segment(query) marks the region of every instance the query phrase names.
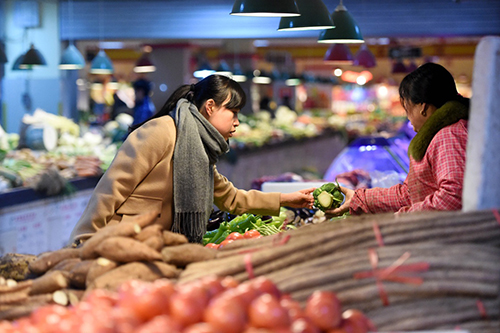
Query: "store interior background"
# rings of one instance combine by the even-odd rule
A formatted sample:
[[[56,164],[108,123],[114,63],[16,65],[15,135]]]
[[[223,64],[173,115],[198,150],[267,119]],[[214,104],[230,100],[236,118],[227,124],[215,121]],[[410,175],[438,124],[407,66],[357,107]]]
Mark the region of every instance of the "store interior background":
[[[292,107],[298,114],[319,110],[341,115],[370,113],[381,109],[390,116],[404,117],[397,94],[397,86],[406,73],[392,73],[395,59],[390,56],[391,50],[418,49],[419,56],[399,59],[407,66],[433,61],[442,64],[455,76],[461,94],[470,97],[473,77],[474,53],[481,36],[500,35],[500,0],[436,0],[414,1],[382,0],[347,0],[343,3],[359,25],[366,44],[377,59],[374,68],[326,63],[323,59],[330,45],[317,43],[319,31],[277,32],[279,18],[236,17],[229,15],[233,0],[147,1],[60,1],[54,0],[32,1],[6,1],[0,3],[0,41],[9,61],[0,67],[1,126],[8,132],[18,132],[22,117],[38,108],[79,121],[81,117],[93,114],[92,105],[96,103],[108,104],[115,88],[106,84],[113,80],[128,84],[144,76],[154,83],[152,99],[158,111],[175,88],[182,84],[197,82],[192,73],[205,59],[215,68],[224,60],[231,66],[238,62],[246,73],[257,69],[271,73],[302,75],[303,81],[299,86],[287,86],[284,79],[277,79],[267,85],[257,85],[248,80],[242,84],[251,100],[242,112],[248,115],[259,111],[262,97],[270,97],[273,109],[281,104],[285,95],[291,97]],[[62,71],[58,67],[61,54],[71,41],[87,59],[85,69]],[[31,43],[43,54],[47,64],[30,70],[13,70],[15,59],[29,49]],[[113,75],[89,74],[90,61],[101,48],[113,62]],[[157,68],[154,73],[136,74],[133,69],[145,46],[151,47],[150,57]],[[334,69],[356,72],[368,71],[372,77],[363,85],[335,76]],[[323,0],[331,13],[340,1]],[[326,158],[331,162],[340,147]],[[360,46],[352,45],[350,49],[354,55]],[[25,23],[38,20],[37,24],[27,27]],[[374,134],[365,128],[360,134]]]

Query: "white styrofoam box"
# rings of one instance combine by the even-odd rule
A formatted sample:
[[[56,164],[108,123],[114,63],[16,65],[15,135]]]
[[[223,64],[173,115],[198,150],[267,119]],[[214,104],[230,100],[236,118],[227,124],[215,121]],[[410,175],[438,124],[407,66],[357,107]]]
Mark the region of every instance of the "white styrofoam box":
[[[321,182],[264,182],[262,185],[262,192],[275,192],[288,193],[295,192],[299,190],[310,188],[315,188],[319,187],[328,182],[325,181]]]

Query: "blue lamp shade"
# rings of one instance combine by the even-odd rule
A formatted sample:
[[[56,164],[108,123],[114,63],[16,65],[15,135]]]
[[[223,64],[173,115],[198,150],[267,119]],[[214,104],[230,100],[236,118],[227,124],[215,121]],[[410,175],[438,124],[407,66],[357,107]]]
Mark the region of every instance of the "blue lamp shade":
[[[366,45],[367,44],[362,44],[357,52],[354,57],[354,65],[357,66],[361,66],[367,68],[371,68],[376,66],[376,60],[374,55],[373,54]]]
[[[3,64],[8,62],[8,60],[4,51],[3,48],[0,48],[0,63]]]
[[[85,61],[83,56],[75,46],[71,43],[62,54],[59,66],[59,69],[64,70],[75,70],[83,68],[85,65]]]
[[[352,65],[354,62],[354,58],[348,46],[344,44],[334,44],[329,47],[325,55],[324,60],[327,64],[341,65]]]
[[[91,64],[90,73],[95,74],[112,74],[114,71],[112,63],[110,59],[103,50],[100,50],[97,55],[93,59]]]
[[[21,54],[14,62],[13,66],[12,67],[12,71],[27,70],[32,70],[33,66],[24,66],[22,69],[21,66],[20,67],[22,61],[25,54]]]
[[[29,50],[25,53],[20,63],[19,67],[22,69],[27,69],[36,66],[47,65],[45,60],[42,54],[36,49],[35,49],[33,44],[31,44],[31,46]]]
[[[323,30],[320,34],[318,41],[320,43],[364,43],[364,41],[359,28],[357,24],[354,19],[344,6],[340,3],[332,14],[331,18],[335,25],[335,28]]]
[[[272,17],[282,17],[299,16],[301,15],[297,6],[294,0],[236,0],[233,5],[231,15],[240,16]]]
[[[220,60],[219,64],[214,74],[223,75],[228,77],[232,77],[232,73],[233,74],[230,67],[225,60]]]
[[[247,81],[247,77],[244,73],[242,69],[240,64],[238,62],[234,64],[233,69],[232,79],[237,82],[241,82],[239,83],[245,82]]]
[[[278,31],[293,31],[316,30],[329,29],[335,27],[330,16],[328,9],[322,0],[295,0],[301,15],[293,17],[283,17],[280,19]]]
[[[144,52],[141,56],[137,61],[133,70],[134,70],[135,73],[149,73],[154,72],[156,71],[156,67],[149,57],[149,52]]]

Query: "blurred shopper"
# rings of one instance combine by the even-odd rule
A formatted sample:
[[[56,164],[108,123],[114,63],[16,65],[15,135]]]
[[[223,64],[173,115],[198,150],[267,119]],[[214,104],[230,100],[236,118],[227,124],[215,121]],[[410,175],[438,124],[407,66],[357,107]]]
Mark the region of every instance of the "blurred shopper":
[[[133,83],[133,87],[135,92],[135,105],[133,111],[133,116],[134,120],[133,125],[136,125],[143,122],[151,117],[156,112],[155,107],[151,100],[150,96],[152,88],[152,84],[149,80],[143,79],[139,79]]]
[[[229,148],[228,140],[239,126],[238,113],[245,104],[246,96],[240,85],[228,77],[220,75],[211,75],[196,84],[180,86],[169,98],[161,110],[151,118],[131,128],[131,132],[117,153],[115,158],[95,188],[87,206],[71,235],[71,241],[77,243],[84,241],[99,229],[107,225],[126,221],[135,215],[148,212],[158,214],[157,223],[165,229],[184,234],[192,242],[201,242],[214,204],[220,209],[238,215],[248,212],[263,215],[278,215],[282,206],[311,208],[313,203],[312,188],[291,193],[265,193],[254,190],[239,190],[223,176],[218,173],[215,165],[219,157],[228,152]]]
[[[468,133],[469,99],[462,97],[457,91],[454,78],[443,66],[433,63],[426,63],[406,76],[402,81],[399,88],[400,100],[414,129],[417,133],[410,143],[408,151],[410,158],[410,170],[404,183],[388,188],[378,188],[353,190],[341,187],[346,197],[345,203],[339,208],[328,211],[327,215],[338,216],[348,211],[354,215],[369,213],[396,212],[409,212],[431,210],[460,210],[462,206],[462,194]]]

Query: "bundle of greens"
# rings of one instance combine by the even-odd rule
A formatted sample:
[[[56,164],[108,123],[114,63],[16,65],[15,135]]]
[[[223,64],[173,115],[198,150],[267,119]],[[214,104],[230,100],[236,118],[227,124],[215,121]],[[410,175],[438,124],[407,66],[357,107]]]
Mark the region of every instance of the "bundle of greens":
[[[344,195],[341,191],[340,186],[337,181],[336,183],[329,182],[324,184],[320,187],[315,189],[313,193],[313,196],[315,200],[314,205],[318,210],[324,211],[337,208],[343,203],[344,199]]]

